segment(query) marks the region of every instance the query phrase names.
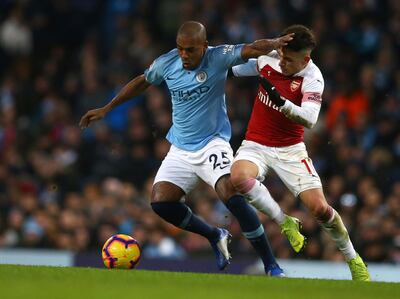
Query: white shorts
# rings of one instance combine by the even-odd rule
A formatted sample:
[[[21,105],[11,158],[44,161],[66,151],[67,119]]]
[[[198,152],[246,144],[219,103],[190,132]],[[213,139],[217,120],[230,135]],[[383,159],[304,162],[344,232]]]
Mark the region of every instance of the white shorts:
[[[223,140],[223,139],[218,138],[212,140],[202,149],[193,152],[180,149],[173,145],[171,147],[167,155],[164,159],[155,177],[154,184],[158,182],[165,181],[170,182],[178,186],[187,194],[194,188],[200,178],[214,188],[219,178],[227,174],[229,174],[233,159],[233,152],[229,142]]]
[[[247,160],[252,162],[258,166],[258,180],[262,181],[264,180],[269,168],[273,169],[288,188],[296,197],[303,191],[316,188],[322,188],[321,181],[309,157],[304,143],[302,142],[291,146],[283,147],[268,147],[252,141],[244,140],[241,145],[236,154],[234,161],[243,160]]]

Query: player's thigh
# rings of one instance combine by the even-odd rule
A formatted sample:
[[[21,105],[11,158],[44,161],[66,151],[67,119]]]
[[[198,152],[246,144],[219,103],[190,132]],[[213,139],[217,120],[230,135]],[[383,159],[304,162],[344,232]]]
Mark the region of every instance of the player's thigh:
[[[302,192],[306,191],[306,190],[322,188],[321,180],[312,163],[312,161],[308,156],[304,143],[300,143],[295,145],[277,149],[277,157],[274,159],[272,167],[284,183],[296,197]]]
[[[178,187],[186,194],[190,192],[198,182],[198,177],[195,172],[187,156],[180,150],[173,146],[171,148],[167,155],[164,159],[155,177],[153,185],[153,189],[158,184],[162,182],[167,182],[174,185]],[[172,194],[176,194],[179,192],[175,192]],[[163,196],[167,196],[165,192]]]
[[[153,203],[160,202],[178,202],[185,194],[185,192],[178,186],[170,182],[164,181],[160,181],[153,185],[153,186],[151,198],[151,202]]]
[[[267,146],[266,147],[255,142],[244,140],[236,153],[231,171],[232,179],[234,181],[240,180],[244,178],[257,178],[260,182],[264,180],[268,170],[266,155]]]
[[[204,181],[215,189],[216,189],[216,185],[220,178],[230,174],[230,171],[233,159],[233,152],[231,147],[229,143],[221,139],[215,139],[208,144],[197,158],[198,163],[194,167],[196,174]]]

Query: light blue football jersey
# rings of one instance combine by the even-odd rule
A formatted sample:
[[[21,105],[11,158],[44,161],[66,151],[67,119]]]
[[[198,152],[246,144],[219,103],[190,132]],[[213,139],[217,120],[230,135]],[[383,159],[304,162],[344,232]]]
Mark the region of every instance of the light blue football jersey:
[[[241,52],[243,45],[223,45],[214,47],[208,47],[199,66],[194,70],[185,70],[176,48],[156,59],[144,73],[147,82],[157,85],[165,81],[168,87],[172,103],[172,125],[166,137],[168,141],[177,147],[189,151],[195,151],[201,149],[211,140],[217,137],[229,141],[231,136],[231,128],[227,113],[224,88],[228,69],[235,65],[245,63],[241,57]]]

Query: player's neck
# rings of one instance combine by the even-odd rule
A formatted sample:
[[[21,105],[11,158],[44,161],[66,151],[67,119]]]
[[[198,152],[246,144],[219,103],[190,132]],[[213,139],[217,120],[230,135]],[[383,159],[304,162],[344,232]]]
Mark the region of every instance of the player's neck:
[[[295,76],[302,72],[303,70],[307,68],[307,67],[311,61],[311,60],[309,61],[303,65],[300,69],[295,71],[292,75],[291,75],[287,77]]]

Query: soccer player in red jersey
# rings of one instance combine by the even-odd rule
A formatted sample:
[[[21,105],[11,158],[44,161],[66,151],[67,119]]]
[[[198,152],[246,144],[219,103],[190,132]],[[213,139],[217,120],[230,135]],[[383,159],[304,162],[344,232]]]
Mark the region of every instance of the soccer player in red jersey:
[[[102,119],[110,111],[119,105],[142,93],[152,84],[158,85],[165,82],[170,92],[173,111],[173,124],[167,136],[168,141],[172,144],[155,177],[151,198],[151,206],[154,212],[167,222],[187,231],[196,233],[208,239],[216,255],[218,268],[223,271],[231,259],[228,249],[230,235],[228,230],[211,226],[195,215],[187,205],[181,201],[182,197],[193,189],[200,178],[213,187],[230,212],[237,218],[243,233],[264,263],[266,275],[282,278],[285,274],[276,261],[257,215],[242,196],[238,195],[230,180],[229,172],[233,157],[229,142],[231,129],[226,112],[224,86],[228,69],[251,58],[268,53],[273,49],[278,49],[292,39],[291,35],[271,40],[262,39],[249,44],[212,46],[208,46],[206,30],[203,24],[195,21],[186,21],[178,30],[176,40],[177,47],[158,57],[150,67],[142,74],[133,79],[105,106],[88,111],[81,119],[80,124],[81,128],[86,128],[94,121]]]
[[[310,29],[301,25],[294,25],[285,29],[281,34],[295,33],[294,38],[285,46],[266,55],[250,60],[245,64],[233,67],[232,71],[235,76],[259,76],[260,83],[245,138],[236,155],[231,171],[231,180],[236,189],[247,198],[252,205],[262,212],[268,215],[280,225],[283,233],[287,236],[292,246],[296,252],[300,251],[304,245],[304,238],[299,231],[299,219],[285,215],[262,183],[269,168],[273,169],[293,194],[300,199],[336,243],[338,248],[343,254],[349,266],[353,280],[371,280],[365,264],[354,248],[340,216],[327,202],[323,192],[320,178],[314,168],[303,141],[304,127],[312,128],[317,120],[321,105],[324,82],[321,72],[311,59],[310,55],[316,44],[314,36]]]

